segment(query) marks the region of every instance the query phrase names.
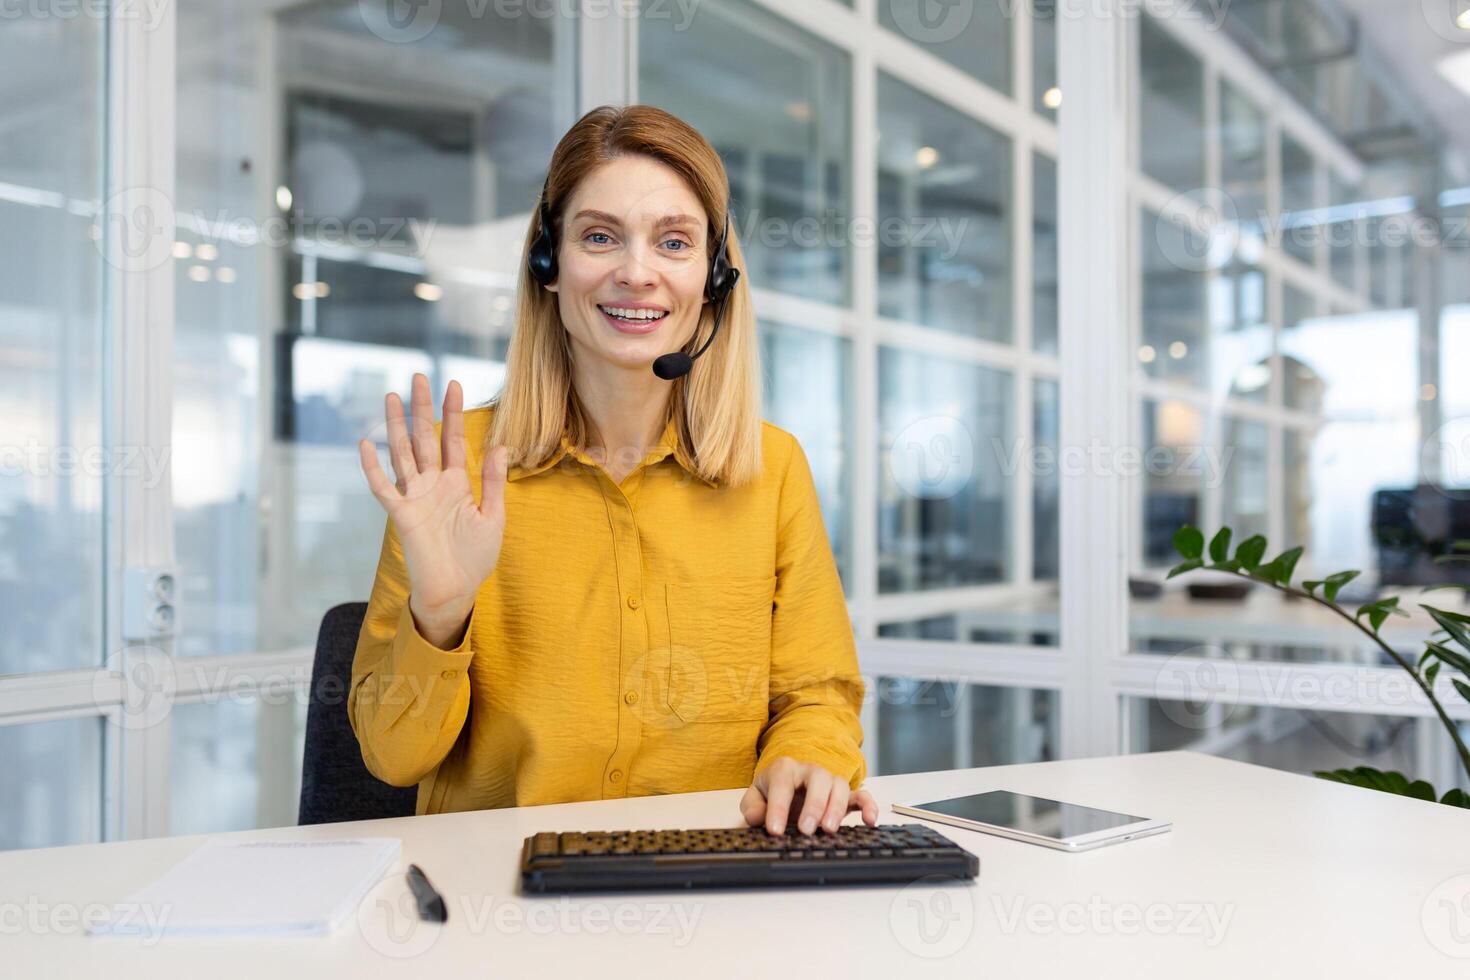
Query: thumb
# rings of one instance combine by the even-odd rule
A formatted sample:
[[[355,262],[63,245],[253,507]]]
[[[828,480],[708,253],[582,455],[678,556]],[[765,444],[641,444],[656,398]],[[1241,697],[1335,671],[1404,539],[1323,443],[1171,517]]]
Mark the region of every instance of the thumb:
[[[765,822],[766,803],[765,796],[761,790],[753,785],[745,791],[740,801],[739,807],[743,817],[749,826],[758,826]]]
[[[506,447],[496,446],[486,453],[482,466],[482,497],[479,510],[484,517],[504,519],[504,494],[508,464],[508,451]]]

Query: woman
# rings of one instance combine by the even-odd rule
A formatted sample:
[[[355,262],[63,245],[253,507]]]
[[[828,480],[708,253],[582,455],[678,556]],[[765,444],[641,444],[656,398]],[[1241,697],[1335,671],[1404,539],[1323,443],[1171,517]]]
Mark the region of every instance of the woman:
[[[806,458],[792,435],[761,420],[755,325],[738,244],[728,225],[728,181],[718,154],[692,127],[656,108],[594,109],[573,126],[557,146],[530,229],[504,389],[490,405],[464,413],[461,387],[450,382],[436,428],[426,377],[413,378],[410,435],[399,396],[387,395],[386,414],[395,485],[380,468],[372,442],[360,443],[363,472],[390,519],[354,664],[348,711],[369,771],[393,785],[418,785],[418,813],[744,787],[740,808],[746,821],[780,835],[792,819],[804,833],[834,829],[851,809],[875,825],[877,805],[865,790],[858,711],[863,693],[847,611]],[[689,368],[659,357],[686,350],[699,356]]]

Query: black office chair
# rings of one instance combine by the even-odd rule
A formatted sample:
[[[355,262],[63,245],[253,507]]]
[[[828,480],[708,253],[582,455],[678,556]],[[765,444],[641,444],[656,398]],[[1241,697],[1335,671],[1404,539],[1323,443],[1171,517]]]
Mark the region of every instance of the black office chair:
[[[365,767],[358,742],[347,715],[347,695],[356,645],[367,610],[366,602],[340,604],[326,612],[319,630],[310,687],[298,822],[302,825],[414,815],[417,787],[396,788],[377,779]]]

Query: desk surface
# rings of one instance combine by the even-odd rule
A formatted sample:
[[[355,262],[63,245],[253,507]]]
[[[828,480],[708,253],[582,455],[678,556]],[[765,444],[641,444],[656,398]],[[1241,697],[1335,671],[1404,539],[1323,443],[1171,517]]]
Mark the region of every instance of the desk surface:
[[[408,915],[402,874],[384,879],[356,919],[329,937],[213,940],[165,937],[150,948],[143,939],[84,936],[75,923],[87,904],[118,902],[201,843],[188,837],[0,853],[0,921],[6,977],[307,977],[596,976],[903,977],[918,969],[968,978],[1111,977],[1465,976],[1470,956],[1470,823],[1467,812],[1191,753],[1164,753],[875,778],[870,782],[887,822],[903,822],[885,804],[1003,788],[1174,820],[1173,832],[1081,854],[1066,854],[952,828],[940,828],[981,857],[981,878],[967,885],[626,894],[568,898],[516,894],[519,842],[532,831],[722,826],[737,823],[737,790],[243,833],[233,839],[324,839],[354,836],[401,836],[404,862],[420,863],[447,899],[451,919],[445,926],[420,924]]]

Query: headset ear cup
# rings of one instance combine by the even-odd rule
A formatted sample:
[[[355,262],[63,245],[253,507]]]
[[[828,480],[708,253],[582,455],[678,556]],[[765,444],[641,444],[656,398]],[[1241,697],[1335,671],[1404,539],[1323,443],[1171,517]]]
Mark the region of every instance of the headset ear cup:
[[[543,286],[549,286],[557,280],[558,274],[555,241],[551,231],[549,211],[543,200],[540,210],[540,226],[537,238],[532,244],[527,257],[528,267],[533,277]]]

